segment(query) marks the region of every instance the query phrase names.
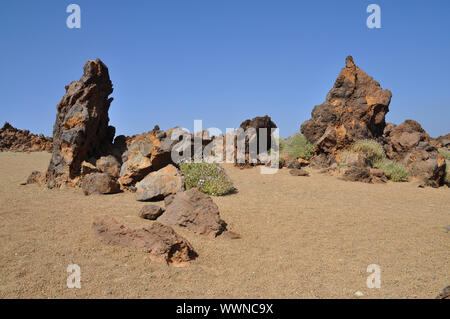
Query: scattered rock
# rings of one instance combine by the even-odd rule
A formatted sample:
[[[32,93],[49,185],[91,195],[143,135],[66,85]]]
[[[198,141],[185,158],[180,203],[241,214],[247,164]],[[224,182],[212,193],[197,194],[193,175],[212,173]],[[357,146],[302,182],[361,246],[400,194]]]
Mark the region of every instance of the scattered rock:
[[[367,167],[363,167],[353,166],[346,169],[345,170],[343,176],[340,178],[347,181],[357,181],[361,182],[370,183],[372,182],[372,177],[370,173],[370,169]]]
[[[450,286],[447,286],[447,287],[443,289],[443,291],[435,298],[438,299],[450,299]]]
[[[401,163],[407,167],[412,176],[413,176],[425,185],[435,187],[442,186],[446,168],[445,158],[438,152],[437,148],[431,145],[431,139],[427,133],[423,129],[418,122],[411,120],[406,120],[405,122],[392,128],[385,133],[384,139],[386,156],[390,159]]]
[[[53,152],[47,172],[47,182],[50,187],[58,187],[64,184],[78,187],[81,177],[81,163],[90,158],[97,158],[112,153],[112,143],[115,133],[115,128],[109,125],[108,110],[113,99],[108,97],[113,91],[108,69],[99,59],[88,61],[84,66],[84,73],[82,77],[66,86],[66,93],[57,107],[57,114],[53,132]]]
[[[306,171],[302,169],[298,169],[294,168],[296,169],[292,169],[288,172],[292,175],[295,176],[308,176],[310,175],[309,172]]]
[[[219,211],[217,206],[209,196],[194,188],[184,192],[180,192],[175,195],[170,203],[166,207],[166,211],[157,220],[164,224],[181,226],[186,228],[197,234],[215,237],[219,235],[226,230],[226,224],[220,217]]]
[[[118,178],[119,176],[121,165],[117,159],[113,156],[111,155],[107,155],[109,156],[104,156],[99,158],[96,162],[96,166],[101,172],[106,173],[112,176],[113,177]]]
[[[151,204],[149,204],[142,207],[139,212],[139,217],[150,220],[155,220],[160,216],[161,216],[164,211],[165,210],[161,207],[157,205]]]
[[[366,139],[377,139],[381,137],[385,128],[385,115],[389,110],[389,106],[392,95],[389,90],[383,90],[379,83],[354,64],[352,56],[347,56],[346,65],[341,71],[333,87],[329,92],[324,103],[315,107],[312,112],[312,118],[302,124],[301,131],[310,142],[316,143],[316,152],[329,158],[334,156],[337,151],[346,148],[357,140]]]
[[[36,184],[41,185],[45,184],[45,174],[39,171],[33,171],[27,179],[27,180],[25,184]]]
[[[143,251],[149,253],[151,259],[158,262],[178,266],[185,266],[188,262],[197,256],[190,243],[184,238],[179,235],[170,227],[155,222],[150,225],[133,229],[129,229],[117,222],[114,218],[107,216],[96,217],[92,225],[94,233],[104,244],[111,245],[115,245],[127,247],[132,247]]]
[[[245,154],[243,154],[242,163],[239,162],[238,154],[239,154],[237,146],[237,136],[234,136],[235,160],[235,165],[243,167],[248,167],[260,163],[258,156],[263,153],[268,151],[271,147],[271,143],[272,129],[278,128],[268,115],[261,117],[256,117],[252,119],[248,119],[244,121],[240,124],[240,128],[249,134],[245,138]],[[265,135],[266,141],[264,149],[260,149],[260,145],[261,133],[260,129],[266,129]],[[250,145],[255,142],[256,148],[256,154],[250,154]],[[253,133],[252,135],[250,129],[254,129]],[[256,160],[253,164],[252,160]]]
[[[282,154],[280,157],[280,166],[283,167],[294,169],[299,169],[302,167],[302,163],[298,161],[298,159],[294,156],[287,154]]]
[[[385,183],[387,182],[387,178],[383,170],[381,169],[371,168],[370,171],[371,178],[373,183]]]
[[[128,146],[127,151],[123,153],[122,157],[123,163],[121,168],[119,181],[123,188],[126,188],[140,181],[151,172],[160,169],[169,164],[173,163],[171,156],[172,148],[180,141],[176,137],[179,135],[183,136],[180,128],[175,128],[170,130],[166,133],[158,131],[153,131],[132,137],[127,142]]]
[[[82,178],[81,184],[83,191],[85,195],[98,194],[111,194],[116,193],[120,191],[120,187],[116,180],[108,174],[104,173],[93,173],[87,175]]]
[[[155,172],[153,172],[148,175],[141,181],[136,184],[136,190],[137,200],[141,201],[154,200],[162,199],[167,196],[184,190],[184,179],[177,169],[171,164]]]
[[[0,151],[28,152],[42,151],[51,152],[53,145],[52,138],[46,137],[42,134],[38,135],[32,134],[27,130],[20,130],[15,128],[7,122],[5,122],[3,127],[0,130]]]

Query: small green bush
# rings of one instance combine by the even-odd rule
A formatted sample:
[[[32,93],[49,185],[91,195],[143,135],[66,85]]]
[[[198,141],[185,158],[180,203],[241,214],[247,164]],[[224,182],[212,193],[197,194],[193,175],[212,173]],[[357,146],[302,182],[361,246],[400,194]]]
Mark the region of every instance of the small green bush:
[[[179,167],[185,179],[186,189],[188,190],[197,187],[204,193],[211,195],[219,196],[227,194],[234,190],[233,184],[231,180],[225,172],[222,167],[215,163],[209,163],[203,162],[199,163],[188,162],[184,163],[181,163]]]
[[[446,162],[446,170],[444,180],[445,183],[450,186],[450,160],[449,160],[447,161]]]
[[[297,158],[301,158],[307,160],[308,160],[314,155],[315,145],[309,142],[304,135],[298,133],[291,136],[284,140],[280,139],[280,154],[288,154]]]
[[[355,143],[352,147],[352,151],[356,152],[360,152],[364,154],[373,167],[375,163],[379,162],[383,162],[385,159],[385,153],[383,148],[382,145],[374,140],[362,140],[355,142]]]
[[[407,169],[403,166],[393,161],[387,160],[382,160],[384,161],[379,161],[374,163],[374,167],[382,169],[388,179],[394,182],[407,182],[409,178],[409,173]]]
[[[450,161],[450,150],[444,149],[442,148],[438,150],[444,157],[447,161]]]

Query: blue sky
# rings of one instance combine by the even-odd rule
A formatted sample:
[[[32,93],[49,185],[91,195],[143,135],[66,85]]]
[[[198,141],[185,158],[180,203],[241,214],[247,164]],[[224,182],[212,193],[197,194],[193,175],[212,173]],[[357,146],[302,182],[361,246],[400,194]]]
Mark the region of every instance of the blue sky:
[[[56,106],[64,94],[64,86],[81,77],[84,61],[99,57],[108,66],[114,87],[110,118],[118,133],[129,135],[151,130],[156,123],[163,129],[180,126],[192,129],[194,119],[203,119],[204,128],[217,127],[224,131],[228,127],[237,127],[243,119],[269,114],[280,129],[280,134],[285,137],[299,131],[300,124],[309,118],[312,107],[323,102],[344,63],[346,55],[353,55],[356,64],[393,93],[387,120],[398,124],[407,119],[416,119],[433,136],[450,133],[450,1],[354,0],[339,1],[261,0],[168,0],[134,1],[71,0],[39,1],[2,0],[0,7],[0,122],[8,121],[16,127],[51,135],[56,113]],[[66,25],[66,8],[71,2],[81,6],[81,29],[69,29]],[[371,2],[381,6],[381,29],[368,29],[366,8]]]

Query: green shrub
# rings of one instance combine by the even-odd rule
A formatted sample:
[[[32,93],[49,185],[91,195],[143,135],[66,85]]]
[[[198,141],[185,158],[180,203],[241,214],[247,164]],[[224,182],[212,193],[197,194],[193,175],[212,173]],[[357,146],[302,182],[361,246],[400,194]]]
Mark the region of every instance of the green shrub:
[[[446,170],[444,179],[444,183],[445,183],[450,186],[450,160],[446,161]]]
[[[444,157],[447,161],[450,161],[450,150],[444,149],[442,148],[438,150]]]
[[[233,184],[231,180],[225,172],[222,167],[215,163],[205,163],[207,162],[195,163],[180,163],[180,169],[185,178],[186,190],[197,187],[204,193],[211,195],[221,196],[229,193],[234,190]]]
[[[280,154],[288,154],[297,158],[301,158],[307,160],[308,160],[314,155],[315,145],[309,142],[304,135],[298,133],[291,136],[284,140],[280,139]]]
[[[407,169],[403,166],[393,161],[387,160],[382,160],[384,161],[379,161],[374,163],[374,167],[382,169],[388,179],[394,182],[404,182],[408,181],[409,177],[409,173]]]
[[[374,140],[362,140],[355,142],[355,143],[352,147],[352,151],[356,152],[360,152],[364,154],[372,166],[376,163],[379,162],[383,162],[385,159],[385,153],[383,148],[382,145]]]

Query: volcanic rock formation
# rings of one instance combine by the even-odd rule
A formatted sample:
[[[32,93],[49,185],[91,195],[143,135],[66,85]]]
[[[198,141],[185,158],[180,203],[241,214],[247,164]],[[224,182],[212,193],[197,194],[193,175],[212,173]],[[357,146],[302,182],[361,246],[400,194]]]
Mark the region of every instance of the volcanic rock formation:
[[[226,224],[220,217],[219,211],[217,206],[208,195],[205,194],[194,188],[187,191],[178,193],[169,199],[166,203],[166,211],[156,220],[167,225],[175,225],[185,227],[195,233],[212,237],[216,237],[226,230]]]
[[[390,125],[389,130],[385,130],[384,143],[384,147],[387,157],[392,160],[399,162],[406,166],[412,175],[418,179],[426,185],[436,187],[442,184],[445,173],[446,167],[445,159],[432,144],[432,140],[419,123],[413,120],[407,120],[398,126]]]
[[[389,110],[389,106],[392,95],[389,90],[383,90],[379,83],[354,64],[353,57],[349,56],[346,59],[346,65],[341,71],[333,87],[329,92],[324,103],[315,106],[311,114],[312,118],[301,125],[301,132],[311,142],[317,144],[317,152],[331,160],[338,150],[346,148],[354,142],[363,139],[377,139],[382,136],[385,126],[385,115]]]
[[[84,66],[84,73],[82,77],[66,86],[66,93],[57,106],[57,114],[53,132],[53,153],[47,173],[47,184],[52,187],[65,184],[78,185],[80,181],[81,163],[85,160],[91,158],[99,158],[112,152],[112,144],[115,133],[115,128],[109,125],[108,110],[113,99],[108,97],[113,91],[108,69],[103,62],[98,59],[88,61]]]
[[[42,134],[38,135],[32,134],[27,130],[22,130],[15,128],[6,121],[4,125],[0,130],[0,151],[30,152],[39,151],[44,151],[51,152],[53,146],[51,137],[46,137]]]
[[[170,264],[176,266],[185,266],[187,262],[195,258],[196,254],[191,245],[187,240],[179,235],[170,227],[155,222],[147,226],[134,229],[129,229],[117,222],[114,218],[107,216],[97,216],[92,225],[95,234],[104,244],[131,247],[147,252],[152,260],[162,263]]]

